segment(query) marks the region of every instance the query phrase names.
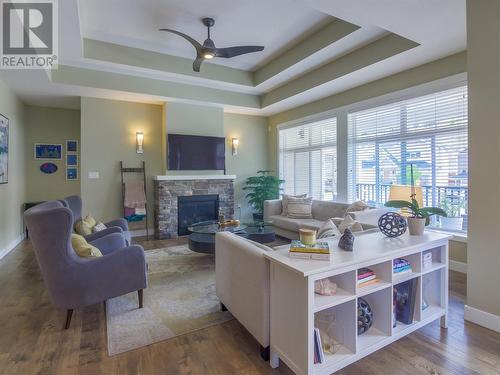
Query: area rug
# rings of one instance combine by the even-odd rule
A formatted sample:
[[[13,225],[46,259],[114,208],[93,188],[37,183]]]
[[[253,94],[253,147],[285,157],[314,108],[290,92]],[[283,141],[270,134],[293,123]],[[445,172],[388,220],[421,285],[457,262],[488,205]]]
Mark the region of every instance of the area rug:
[[[144,292],[144,305],[143,309],[138,309],[138,298],[136,292],[108,300],[106,304],[108,350],[110,356],[135,349],[224,322],[233,319],[230,313],[220,311],[220,305],[215,293],[215,262],[213,256],[193,252],[185,245],[146,251],[146,260],[148,264],[148,287]]]

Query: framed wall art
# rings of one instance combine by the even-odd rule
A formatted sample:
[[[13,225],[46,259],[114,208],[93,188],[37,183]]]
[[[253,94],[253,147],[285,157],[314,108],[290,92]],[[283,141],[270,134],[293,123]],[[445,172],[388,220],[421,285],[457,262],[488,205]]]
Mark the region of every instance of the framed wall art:
[[[0,115],[0,184],[4,184],[8,183],[8,167],[9,145],[9,119],[2,115]]]

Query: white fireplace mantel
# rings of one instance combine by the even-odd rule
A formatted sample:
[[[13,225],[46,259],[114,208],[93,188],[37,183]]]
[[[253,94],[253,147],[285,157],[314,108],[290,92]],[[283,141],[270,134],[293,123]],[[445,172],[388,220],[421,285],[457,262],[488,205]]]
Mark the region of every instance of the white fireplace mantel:
[[[237,175],[159,175],[153,177],[154,180],[161,181],[178,181],[199,180],[235,180]]]

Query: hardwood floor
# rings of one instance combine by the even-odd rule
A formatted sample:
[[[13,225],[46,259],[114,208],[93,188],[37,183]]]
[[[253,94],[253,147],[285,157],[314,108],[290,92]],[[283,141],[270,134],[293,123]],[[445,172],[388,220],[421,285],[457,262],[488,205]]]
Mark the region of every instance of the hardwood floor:
[[[277,370],[273,370],[260,359],[258,343],[235,320],[109,358],[106,348],[106,327],[103,303],[75,311],[70,329],[62,330],[66,311],[59,311],[52,307],[29,242],[24,242],[0,262],[0,374],[26,375],[31,374],[291,374],[283,365]],[[428,374],[500,374],[500,334],[463,321],[463,309],[466,280],[465,275],[450,272],[450,314],[448,330],[440,329],[437,321],[352,365],[337,374],[375,375],[399,374],[403,375]],[[175,245],[186,240],[164,241],[141,241],[146,249]]]

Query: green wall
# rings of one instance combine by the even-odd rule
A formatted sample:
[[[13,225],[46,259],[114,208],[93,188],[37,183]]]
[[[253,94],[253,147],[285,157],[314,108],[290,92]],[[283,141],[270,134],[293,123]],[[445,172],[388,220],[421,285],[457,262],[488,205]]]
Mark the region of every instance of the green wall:
[[[267,117],[232,114],[224,114],[224,129],[226,140],[226,166],[228,174],[236,174],[237,178],[235,182],[235,203],[241,207],[241,217],[246,218],[250,217],[253,211],[248,205],[245,197],[245,193],[242,189],[246,178],[255,175],[258,170],[266,169],[268,156],[266,147],[267,141]],[[231,138],[239,138],[238,154],[234,156],[232,155]],[[238,209],[234,212],[238,215]]]
[[[58,199],[71,195],[80,194],[80,180],[66,180],[66,162],[65,158],[66,154],[65,143],[66,140],[76,140],[80,143],[80,111],[78,110],[30,106],[25,106],[25,122],[26,126],[25,143],[25,154],[26,176],[27,183],[26,190],[26,201],[42,201]],[[47,161],[37,160],[34,159],[34,143],[51,143],[63,145],[63,159],[51,161],[58,166],[58,170],[53,174],[46,174],[40,171],[40,166]]]
[[[25,149],[24,138],[25,132],[23,104],[7,86],[0,80],[0,113],[9,119],[9,159],[8,184],[0,184],[0,258],[13,246],[23,232],[22,211],[25,200],[26,173],[24,169]]]
[[[468,255],[467,304],[464,318],[500,332],[500,294],[498,289],[500,284],[500,253],[499,249],[500,237],[498,214],[500,210],[500,202],[498,195],[500,180],[500,171],[497,152],[500,148],[500,40],[500,2],[493,0],[467,1],[468,57],[467,61],[469,80],[469,143],[469,224],[468,236],[469,248]]]
[[[95,218],[103,221],[123,216],[122,209],[122,196],[119,163],[123,161],[126,167],[139,167],[144,159],[146,163],[148,208],[150,221],[149,226],[153,228],[153,191],[152,176],[162,174],[162,106],[156,105],[83,97],[81,101],[81,191],[84,204],[84,214],[92,214]],[[140,131],[144,132],[144,154],[136,154],[136,134]],[[99,173],[99,179],[89,179],[87,174],[91,171]]]

